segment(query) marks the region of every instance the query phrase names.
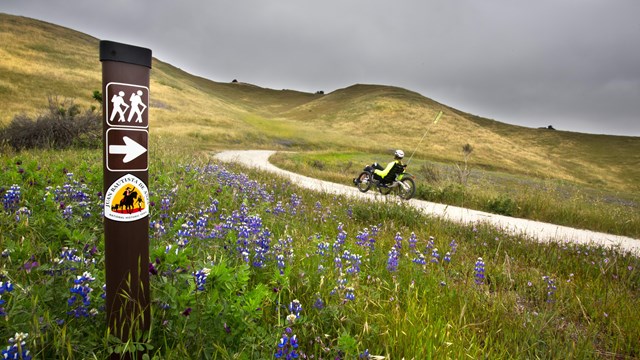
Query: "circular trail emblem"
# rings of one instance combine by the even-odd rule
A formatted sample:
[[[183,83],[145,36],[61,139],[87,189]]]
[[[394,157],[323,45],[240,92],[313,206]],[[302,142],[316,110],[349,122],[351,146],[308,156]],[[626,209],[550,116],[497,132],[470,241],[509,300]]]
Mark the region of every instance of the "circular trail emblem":
[[[148,189],[145,183],[134,175],[127,174],[114,182],[105,193],[104,210],[105,217],[112,220],[123,222],[129,222],[141,219],[149,215],[149,210],[148,200],[149,196]]]

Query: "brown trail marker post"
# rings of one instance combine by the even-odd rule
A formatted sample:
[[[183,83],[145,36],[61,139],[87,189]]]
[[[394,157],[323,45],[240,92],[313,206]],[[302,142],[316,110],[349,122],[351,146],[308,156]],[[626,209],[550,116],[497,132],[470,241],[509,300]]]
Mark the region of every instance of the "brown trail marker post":
[[[106,302],[107,319],[110,333],[125,342],[137,342],[143,340],[136,337],[149,330],[151,321],[149,279],[149,215],[148,166],[148,139],[149,83],[152,57],[149,49],[108,41],[100,41],[100,60],[102,64],[103,118],[103,137],[104,207]],[[113,358],[120,358],[119,354],[114,354]]]

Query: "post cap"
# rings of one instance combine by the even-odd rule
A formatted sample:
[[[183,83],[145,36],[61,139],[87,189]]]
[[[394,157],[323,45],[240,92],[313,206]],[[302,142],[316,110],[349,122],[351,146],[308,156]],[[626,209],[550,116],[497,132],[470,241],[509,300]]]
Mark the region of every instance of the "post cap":
[[[100,61],[114,61],[143,66],[151,68],[152,58],[152,51],[149,49],[126,44],[103,40],[100,43]]]

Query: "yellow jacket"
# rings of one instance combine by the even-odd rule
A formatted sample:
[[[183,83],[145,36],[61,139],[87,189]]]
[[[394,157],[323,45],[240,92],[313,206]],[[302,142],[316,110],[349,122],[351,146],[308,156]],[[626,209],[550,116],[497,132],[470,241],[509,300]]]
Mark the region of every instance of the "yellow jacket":
[[[401,160],[394,160],[388,164],[384,170],[377,170],[379,169],[374,170],[374,173],[384,179],[386,177],[396,164],[403,166]]]

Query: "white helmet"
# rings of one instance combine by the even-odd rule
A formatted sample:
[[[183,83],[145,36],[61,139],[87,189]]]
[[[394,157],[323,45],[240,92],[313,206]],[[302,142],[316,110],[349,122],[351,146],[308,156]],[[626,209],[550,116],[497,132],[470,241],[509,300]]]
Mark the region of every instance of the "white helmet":
[[[404,156],[404,152],[401,150],[397,150],[394,152],[394,156],[399,159],[402,159]]]

